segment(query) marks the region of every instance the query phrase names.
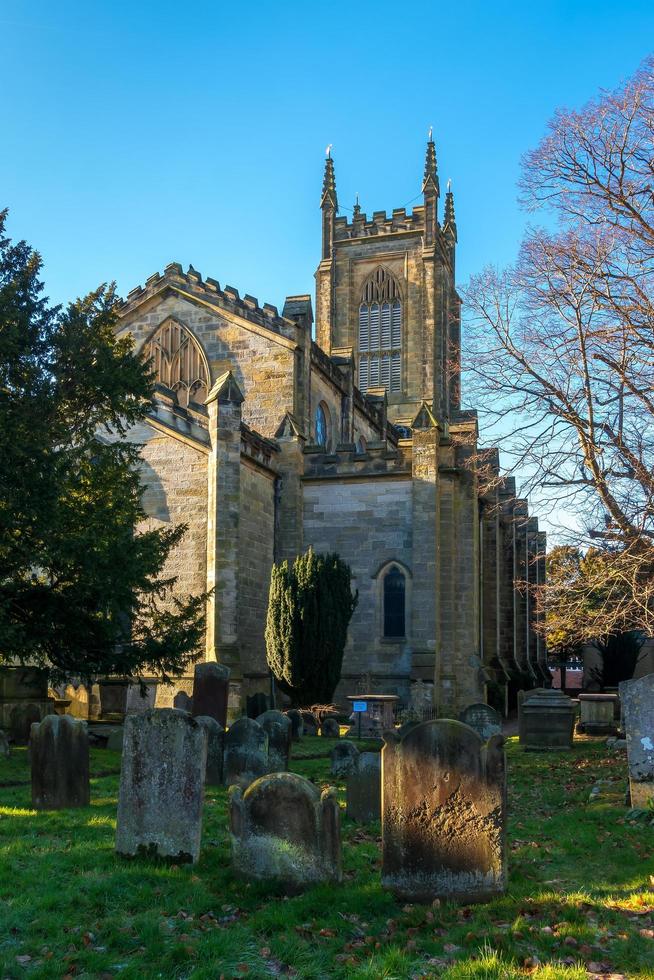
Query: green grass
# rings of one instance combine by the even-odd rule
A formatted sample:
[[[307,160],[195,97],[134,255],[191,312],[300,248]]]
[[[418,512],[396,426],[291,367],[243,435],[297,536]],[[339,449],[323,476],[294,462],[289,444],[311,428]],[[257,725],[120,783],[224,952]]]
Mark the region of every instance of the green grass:
[[[83,810],[39,814],[31,810],[26,750],[14,750],[11,760],[0,760],[0,980],[28,978],[212,978],[291,976],[311,978],[420,978],[495,980],[534,976],[541,980],[587,978],[589,963],[601,964],[604,973],[636,978],[654,977],[653,827],[625,820],[624,795],[626,764],[624,755],[612,756],[601,742],[584,739],[567,755],[525,755],[512,739],[508,744],[510,881],[507,895],[487,905],[423,907],[399,904],[380,888],[380,826],[361,828],[343,819],[345,883],[317,888],[288,900],[263,887],[236,882],[230,870],[226,790],[207,790],[200,864],[176,867],[145,860],[124,861],[113,853],[118,779],[119,755],[105,751],[92,750],[92,806]],[[305,758],[329,751],[333,741],[307,737],[291,768],[323,785],[330,783],[328,758]],[[599,802],[587,802],[592,786],[598,778],[609,780]]]

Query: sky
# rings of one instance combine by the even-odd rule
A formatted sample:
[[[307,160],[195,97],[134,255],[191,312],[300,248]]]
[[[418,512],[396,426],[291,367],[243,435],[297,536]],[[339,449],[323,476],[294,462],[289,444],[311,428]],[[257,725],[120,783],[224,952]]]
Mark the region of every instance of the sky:
[[[313,276],[320,254],[320,196],[326,144],[332,144],[339,203],[351,209],[357,192],[364,212],[418,204],[427,134],[433,125],[442,188],[452,178],[458,226],[457,277],[460,285],[490,262],[502,266],[514,259],[528,217],[517,208],[516,189],[521,155],[538,143],[556,106],[579,107],[603,88],[614,88],[654,49],[654,2],[549,2],[356,2],[210,3],[35,0],[0,0],[0,208],[10,208],[9,235],[27,240],[43,256],[46,291],[55,303],[70,300],[114,279],[122,296],[173,260],[282,308],[285,295],[315,291]]]

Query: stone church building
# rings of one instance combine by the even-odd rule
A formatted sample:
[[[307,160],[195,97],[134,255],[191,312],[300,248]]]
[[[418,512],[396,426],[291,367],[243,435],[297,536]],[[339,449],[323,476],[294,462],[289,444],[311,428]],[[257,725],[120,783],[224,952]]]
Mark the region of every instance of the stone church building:
[[[174,262],[129,293],[121,311],[121,332],[130,332],[156,372],[157,388],[150,418],[132,433],[143,446],[144,508],[151,523],[188,523],[188,532],[170,561],[183,593],[215,589],[207,620],[206,657],[230,665],[236,698],[269,688],[264,636],[271,565],[307,550],[335,551],[350,565],[359,601],[351,623],[337,701],[361,689],[362,677],[378,693],[397,693],[406,705],[414,680],[432,682],[436,709],[449,715],[488,695],[500,702],[519,687],[537,685],[547,678],[546,651],[536,632],[533,588],[544,574],[545,539],[510,479],[501,478],[497,452],[477,452],[477,418],[460,404],[460,302],[455,285],[456,226],[453,196],[448,188],[442,209],[435,148],[430,138],[427,148],[420,207],[367,214],[355,205],[351,220],[339,214],[333,159],[326,158],[322,194],[322,243],[316,274],[315,319],[310,295],[288,295],[282,311]]]

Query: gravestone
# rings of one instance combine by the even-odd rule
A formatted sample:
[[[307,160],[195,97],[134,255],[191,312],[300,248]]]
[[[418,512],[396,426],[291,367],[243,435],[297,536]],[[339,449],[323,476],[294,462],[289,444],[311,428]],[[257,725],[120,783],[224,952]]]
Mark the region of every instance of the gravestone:
[[[502,733],[502,722],[500,714],[493,708],[485,703],[472,703],[464,709],[459,716],[459,720],[463,723],[474,729],[480,736],[484,742],[494,735]]]
[[[255,719],[239,718],[226,732],[224,744],[224,762],[223,777],[226,786],[235,784],[244,789],[256,779],[268,772],[268,735]]]
[[[294,894],[309,886],[323,882],[337,882],[341,880],[340,808],[334,791],[326,788],[322,793],[308,780],[293,773],[274,773],[258,779],[243,793],[240,787],[230,789],[230,826],[232,838],[232,861],[236,873],[253,881],[270,881],[281,887],[288,894]]]
[[[175,695],[173,699],[173,709],[184,711],[192,715],[193,707],[193,699],[186,691],[180,690]]]
[[[304,731],[302,715],[298,709],[289,709],[286,713],[287,717],[291,720],[292,726],[292,740],[299,740],[302,736]]]
[[[122,725],[111,730],[106,741],[106,749],[111,751],[122,752],[124,740],[124,729]]]
[[[82,683],[76,687],[69,683],[65,688],[64,696],[71,702],[67,709],[67,713],[76,718],[83,720],[89,720],[89,697],[87,689]]]
[[[214,718],[207,716],[197,716],[196,721],[204,728],[207,738],[207,755],[205,777],[205,785],[214,786],[221,786],[223,782],[223,763],[225,730]]]
[[[318,732],[319,724],[317,716],[312,711],[306,710],[301,710],[301,714],[303,723],[303,733],[307,735],[317,736]]]
[[[367,823],[381,819],[381,752],[364,752],[359,755],[357,766],[348,774],[346,784],[347,816],[356,822]]]
[[[580,706],[580,718],[577,730],[589,735],[615,735],[617,727],[614,719],[615,711],[615,705],[619,700],[617,694],[595,693],[582,693],[578,695]]]
[[[23,745],[28,743],[32,724],[39,722],[54,711],[54,704],[48,697],[48,676],[46,671],[38,668],[0,666],[0,726],[14,743]]]
[[[572,749],[575,717],[575,706],[570,698],[558,689],[543,689],[530,694],[522,703],[522,727],[520,737],[520,742],[525,751],[568,751]]]
[[[101,708],[101,713],[103,718],[109,718],[115,715],[120,721],[127,714],[127,701],[128,691],[130,684],[129,680],[118,678],[104,678],[99,681],[99,685]]]
[[[127,690],[126,705],[126,713],[130,714],[135,713],[143,713],[155,707],[157,691],[157,682],[148,681],[144,683],[143,688],[140,683],[130,684]]]
[[[266,712],[269,708],[269,698],[262,692],[257,692],[246,698],[246,714],[248,718],[255,719],[260,715]]]
[[[206,716],[214,718],[224,730],[227,724],[227,714],[229,695],[229,686],[230,670],[226,665],[209,661],[196,665],[194,672],[192,711],[195,716]]]
[[[0,757],[5,758],[9,758],[11,753],[10,745],[7,734],[2,730],[0,730]]]
[[[176,709],[165,708],[127,716],[125,723],[118,806],[115,850],[122,855],[132,857],[141,853],[179,862],[195,862],[199,859],[202,824],[203,787],[206,767],[207,741],[205,729],[187,713]]]
[[[331,754],[331,775],[346,776],[351,772],[355,771],[358,763],[359,755],[359,750],[351,741],[343,740],[333,748]]]
[[[645,808],[654,801],[654,672],[643,677],[622,682],[619,686],[627,745],[631,801],[632,808]]]
[[[268,735],[268,772],[279,772],[288,770],[291,747],[292,731],[292,724],[290,719],[280,711],[274,710],[268,710],[259,716],[256,720]]]
[[[89,806],[90,800],[88,729],[85,723],[66,715],[49,715],[41,722],[32,725],[30,735],[30,751],[32,798],[32,806],[38,810],[55,810],[67,808]]]
[[[340,738],[340,728],[338,720],[332,717],[328,717],[323,720],[319,730],[322,737],[336,738]]]
[[[487,900],[505,891],[507,879],[505,822],[506,818],[506,787],[504,738],[497,734],[485,743],[475,731],[458,721],[442,719],[422,723],[401,739],[395,732],[386,732],[382,758],[382,885],[404,901],[455,900],[467,903]]]

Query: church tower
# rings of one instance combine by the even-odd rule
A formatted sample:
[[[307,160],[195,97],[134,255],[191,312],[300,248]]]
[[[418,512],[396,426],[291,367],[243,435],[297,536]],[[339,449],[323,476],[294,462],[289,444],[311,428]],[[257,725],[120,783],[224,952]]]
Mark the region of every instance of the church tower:
[[[425,401],[437,418],[448,420],[459,410],[460,344],[460,301],[455,288],[455,254],[457,238],[453,195],[448,185],[442,225],[439,219],[440,189],[435,144],[429,131],[422,188],[423,203],[408,214],[404,208],[395,208],[390,215],[376,210],[369,219],[356,201],[351,219],[339,215],[334,163],[329,150],[326,159],[321,203],[322,215],[322,257],[316,273],[316,338],[320,347],[330,356],[353,357],[356,368],[356,386],[365,394],[386,392],[390,420],[408,427]]]

